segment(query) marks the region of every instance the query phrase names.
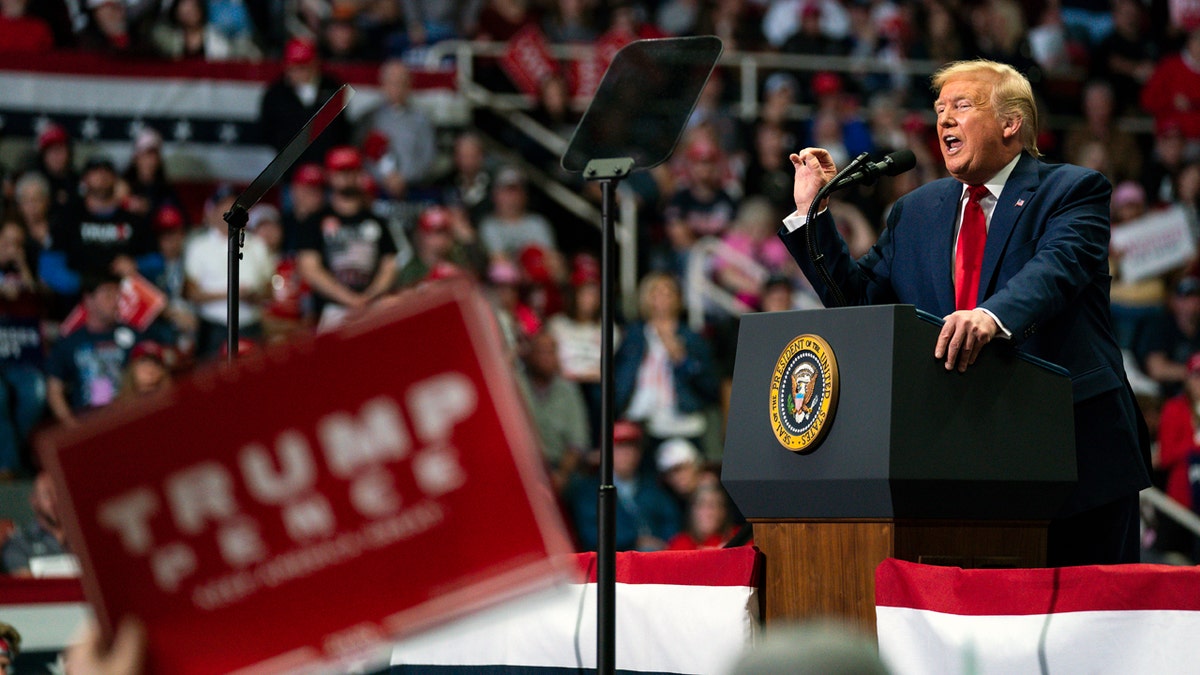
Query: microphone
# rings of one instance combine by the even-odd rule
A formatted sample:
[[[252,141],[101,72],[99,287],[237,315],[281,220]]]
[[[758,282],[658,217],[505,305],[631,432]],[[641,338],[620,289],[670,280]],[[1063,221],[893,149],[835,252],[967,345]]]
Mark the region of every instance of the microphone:
[[[841,189],[855,183],[870,185],[874,183],[880,175],[893,176],[915,168],[916,160],[914,153],[908,149],[903,149],[890,154],[878,162],[867,162],[859,170],[844,177],[837,182],[833,189]]]

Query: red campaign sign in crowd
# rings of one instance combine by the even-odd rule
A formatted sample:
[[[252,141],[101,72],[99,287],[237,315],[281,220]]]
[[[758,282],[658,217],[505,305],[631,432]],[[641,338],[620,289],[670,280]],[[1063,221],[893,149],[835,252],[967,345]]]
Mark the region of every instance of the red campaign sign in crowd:
[[[542,83],[548,76],[560,74],[560,67],[551,54],[546,37],[538,26],[530,24],[514,35],[508,42],[507,48],[500,62],[501,67],[521,92],[535,98],[539,97]],[[596,41],[592,58],[569,61],[565,76],[571,96],[578,99],[590,99],[598,88],[607,69],[618,52],[633,40],[626,35],[611,30]]]
[[[522,92],[535,97],[539,96],[541,84],[546,78],[558,72],[558,68],[549,52],[545,36],[536,25],[530,24],[513,35],[500,62],[503,69]]]
[[[244,357],[234,366],[207,369],[150,403],[116,404],[77,429],[44,436],[40,450],[65,499],[69,538],[82,562],[85,590],[107,632],[126,615],[136,615],[149,629],[149,655],[153,672],[192,673],[230,672],[249,667],[273,673],[313,662],[359,658],[390,639],[553,577],[550,556],[571,550],[540,464],[537,443],[506,360],[490,308],[468,281],[446,281],[411,292],[336,332]]]

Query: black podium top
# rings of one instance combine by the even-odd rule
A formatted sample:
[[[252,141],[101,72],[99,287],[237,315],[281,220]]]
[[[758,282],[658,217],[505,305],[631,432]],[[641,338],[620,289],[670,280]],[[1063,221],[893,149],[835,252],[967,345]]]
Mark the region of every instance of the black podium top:
[[[923,317],[909,304],[745,315],[741,323],[721,479],[743,514],[751,518],[855,518],[1048,519],[1056,513],[1076,480],[1071,383],[1063,370],[1021,355],[1007,345],[994,340],[965,374],[947,370],[932,356],[940,325]],[[785,350],[799,335],[822,337],[836,363],[839,391],[822,442],[800,454],[784,446],[772,421],[772,379],[779,380]]]

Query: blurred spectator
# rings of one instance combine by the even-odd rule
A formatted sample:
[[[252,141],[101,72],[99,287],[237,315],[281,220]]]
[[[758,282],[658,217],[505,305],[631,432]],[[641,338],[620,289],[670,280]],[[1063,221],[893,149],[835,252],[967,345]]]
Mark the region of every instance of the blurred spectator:
[[[527,403],[540,439],[543,456],[549,468],[556,492],[564,489],[579,463],[580,458],[590,449],[590,433],[584,401],[577,384],[562,376],[557,344],[552,334],[542,331],[530,337],[523,369],[517,371],[518,384]]]
[[[0,53],[9,52],[45,52],[54,48],[54,38],[49,24],[43,19],[31,14],[28,10],[29,0],[0,0]]]
[[[72,22],[72,13],[79,13],[82,17],[82,8],[77,6],[73,9],[68,7],[68,0],[37,0],[37,2],[29,2],[26,6],[26,14],[45,20],[50,28],[53,35],[55,46],[60,49],[73,48],[76,44],[76,29]]]
[[[476,131],[468,130],[462,132],[455,138],[452,157],[453,165],[451,172],[437,181],[436,187],[440,194],[440,201],[450,207],[459,207],[466,211],[473,225],[478,225],[492,208],[491,195],[492,177],[487,169],[485,150],[482,137]]]
[[[83,326],[60,338],[51,349],[46,368],[47,380],[47,403],[55,418],[64,425],[75,426],[78,413],[105,406],[112,402],[118,389],[126,356],[137,340],[137,334],[131,328],[120,323],[118,308],[120,281],[116,276],[101,274],[86,276],[83,285],[83,304],[85,318]]]
[[[691,496],[688,507],[685,529],[669,540],[666,549],[671,550],[701,550],[722,548],[733,536],[736,531],[729,512],[728,499],[723,489],[716,482],[699,486]]]
[[[485,41],[506,42],[527,25],[539,25],[541,21],[541,7],[527,0],[487,0],[478,16],[475,39]]]
[[[270,344],[284,341],[308,328],[310,322],[307,310],[309,290],[299,272],[295,256],[284,250],[284,232],[280,211],[272,204],[260,203],[249,209],[247,229],[258,236],[267,249],[269,266],[273,269],[264,308],[263,320],[264,340]]]
[[[737,210],[737,201],[724,188],[724,157],[720,149],[707,135],[699,134],[693,136],[685,151],[685,182],[672,196],[663,214],[672,237],[679,237],[679,241],[672,241],[676,250],[706,236],[721,236],[727,232]]]
[[[76,302],[79,291],[79,275],[68,267],[66,252],[52,248],[52,228],[49,214],[51,205],[50,184],[43,174],[37,171],[28,171],[19,178],[14,187],[14,196],[17,208],[16,212],[26,231],[26,262],[37,279],[44,284],[49,293],[45,307],[51,319],[63,319]]]
[[[734,51],[761,51],[765,46],[765,39],[762,32],[762,4],[744,0],[710,0],[701,4],[695,35],[714,35],[721,39],[725,50]]]
[[[196,340],[196,358],[203,360],[217,356],[222,345],[228,342],[229,323],[228,306],[229,281],[228,266],[229,229],[224,215],[232,208],[238,193],[227,185],[221,185],[207,201],[204,210],[204,228],[186,241],[183,255],[186,284],[186,297],[194,304],[199,321]],[[263,336],[262,326],[263,304],[269,296],[273,267],[266,246],[254,233],[246,232],[242,246],[239,279],[238,327],[241,337],[259,339]]]
[[[19,222],[7,218],[0,223],[0,479],[10,478],[21,473],[26,442],[32,429],[43,418],[45,402],[45,385],[42,372],[44,346],[41,325],[44,313],[37,283],[26,261],[25,232]]]
[[[230,41],[239,44],[247,43],[253,44],[255,28],[246,0],[206,0],[208,7],[209,22]]]
[[[1110,268],[1113,279],[1110,291],[1111,309],[1114,333],[1122,349],[1130,349],[1139,342],[1148,325],[1160,315],[1166,298],[1167,285],[1161,275],[1132,281],[1123,278],[1120,263],[1123,251],[1114,247],[1110,251]],[[1111,223],[1114,232],[1127,223],[1143,216],[1147,212],[1146,196],[1141,186],[1134,181],[1126,181],[1117,185],[1112,194]]]
[[[175,346],[180,353],[188,357],[193,356],[199,323],[191,304],[186,297],[186,275],[184,261],[184,247],[188,229],[182,211],[169,203],[158,210],[154,218],[154,227],[158,243],[158,253],[162,259],[162,272],[152,281],[167,296],[167,305],[162,316],[173,328],[177,338]]]
[[[975,49],[972,31],[963,17],[957,10],[959,4],[951,0],[929,0],[917,5],[916,21],[912,27],[919,32],[914,43],[910,47],[909,56],[913,58],[926,58],[938,64],[943,64],[963,59],[974,53]]]
[[[1193,161],[1186,164],[1179,172],[1175,180],[1176,205],[1184,210],[1194,237],[1200,242],[1200,162]]]
[[[1196,153],[1189,152],[1187,142],[1176,122],[1169,122],[1156,129],[1151,156],[1144,166],[1141,178],[1150,205],[1165,205],[1177,201],[1175,190],[1177,176],[1189,160],[1194,158]]]
[[[81,49],[104,54],[133,56],[142,53],[145,45],[141,44],[140,37],[133,29],[128,12],[128,7],[123,0],[82,0],[86,5],[87,21],[78,38],[78,44]]]
[[[389,41],[389,51],[394,55],[401,55],[414,48],[429,46],[445,40],[468,38],[476,33],[480,13],[484,0],[403,0],[404,31]]]
[[[621,419],[613,427],[613,452],[612,465],[617,496],[615,511],[615,542],[617,551],[635,550],[642,551],[662,550],[680,528],[680,514],[672,499],[659,485],[652,473],[640,470],[643,455],[642,434],[637,424]],[[596,476],[578,477],[568,487],[567,500],[571,508],[573,522],[582,550],[596,550],[598,539],[597,512],[597,490],[599,482]]]
[[[729,671],[729,675],[776,675],[783,672],[792,675],[889,675],[890,671],[879,656],[877,644],[873,635],[866,635],[858,626],[822,619],[791,625],[782,622],[769,626],[765,638],[746,650]]]
[[[702,457],[694,444],[684,438],[672,438],[663,441],[656,451],[656,467],[658,476],[676,502],[682,513],[686,513],[692,497],[702,482],[712,482],[716,480],[711,474],[706,476],[702,464]]]
[[[548,41],[557,44],[591,44],[599,35],[595,17],[596,4],[590,0],[554,0],[542,21],[542,29]]]
[[[969,7],[970,24],[976,39],[976,56],[1009,64],[1027,76],[1035,92],[1039,93],[1044,77],[1040,66],[1034,59],[1027,37],[1028,33],[1025,18],[1021,7],[1016,0],[985,0]]]
[[[1147,19],[1141,4],[1136,0],[1113,0],[1112,7],[1113,31],[1099,43],[1092,53],[1092,64],[1095,77],[1110,82],[1114,92],[1114,100],[1118,111],[1135,112],[1138,108],[1137,102],[1142,88],[1154,70],[1160,49],[1147,30]]]
[[[313,290],[320,328],[336,327],[348,313],[361,310],[391,290],[396,274],[396,245],[387,226],[374,215],[371,209],[371,197],[365,189],[362,155],[354,147],[340,146],[329,151],[325,164],[330,190],[329,205],[302,223],[299,233],[297,263],[302,277]]]
[[[0,675],[12,675],[14,671],[11,670],[20,652],[21,637],[18,631],[12,626],[6,623],[0,622]]]
[[[263,139],[278,152],[282,150],[301,128],[340,87],[343,83],[323,71],[315,44],[308,40],[294,38],[286,44],[283,57],[285,69],[283,74],[268,85],[260,102],[259,127]],[[351,127],[345,115],[337,115],[325,130],[313,140],[312,145],[297,159],[297,165],[312,162],[320,163],[331,148],[347,144],[351,135]]]
[[[172,377],[167,361],[167,351],[163,345],[151,340],[143,340],[135,345],[131,351],[123,375],[118,397],[125,398],[133,398],[150,395],[161,391],[171,385]]]
[[[1168,125],[1176,125],[1189,144],[1200,142],[1200,26],[1189,32],[1182,49],[1177,53],[1161,59],[1141,92],[1140,102],[1143,109],[1154,117],[1157,128],[1162,128]]]
[[[1084,119],[1073,123],[1068,129],[1063,144],[1065,158],[1070,162],[1079,164],[1084,146],[1089,142],[1100,142],[1107,151],[1111,169],[1106,175],[1114,185],[1124,180],[1137,180],[1141,177],[1142,151],[1133,135],[1119,128],[1115,115],[1115,103],[1113,87],[1109,82],[1094,80],[1086,84],[1083,93],[1082,107]]]
[[[39,560],[69,554],[69,546],[61,522],[55,486],[49,474],[41,471],[35,479],[29,497],[29,503],[35,519],[19,526],[0,550],[0,554],[5,572],[14,576],[25,577],[34,576],[33,568]]]
[[[51,203],[50,184],[43,174],[37,171],[29,171],[20,176],[13,185],[14,218],[24,227],[26,238],[26,261],[35,277],[40,274],[40,259],[42,252],[50,248],[52,242],[49,211]]]
[[[1032,58],[1038,63],[1048,76],[1070,77],[1072,68],[1086,66],[1088,38],[1066,24],[1063,19],[1063,13],[1059,2],[1053,1],[1042,6],[1027,34]]]
[[[495,258],[488,265],[486,290],[507,345],[515,357],[524,353],[528,337],[542,330],[540,320],[530,307],[522,302],[519,286],[520,282],[520,274],[515,264],[504,258]]]
[[[706,410],[718,401],[719,382],[708,342],[680,321],[682,295],[677,278],[668,274],[653,272],[643,278],[639,290],[640,319],[629,324],[614,357],[614,390],[615,408],[622,417],[644,423],[652,451],[664,438],[681,437],[699,444],[707,428]]]
[[[848,14],[844,6],[835,0],[779,0],[770,4],[763,18],[762,31],[771,47],[794,53],[818,55],[845,54],[843,40],[848,36],[851,27]]]
[[[398,273],[397,284],[402,287],[414,286],[427,277],[439,264],[448,263],[461,270],[480,276],[486,270],[487,257],[479,242],[474,229],[463,211],[435,205],[427,208],[419,215],[415,232],[414,254]]]
[[[738,209],[737,217],[729,231],[722,239],[727,248],[717,253],[713,264],[716,280],[748,306],[755,307],[759,304],[758,292],[763,281],[767,276],[782,273],[790,267],[791,258],[782,242],[776,235],[779,211],[763,197],[752,197],[742,202]]]
[[[1155,321],[1150,323],[1135,345],[1134,351],[1143,370],[1148,376],[1160,384],[1164,396],[1176,396],[1187,375],[1187,361],[1192,354],[1200,351],[1200,278],[1189,276],[1179,280],[1167,301],[1167,310]]]
[[[209,61],[254,60],[261,58],[262,54],[248,31],[229,34],[209,20],[209,4],[204,0],[173,0],[164,18],[160,19],[152,29],[150,37],[154,49],[158,55],[174,60],[189,59],[200,59]]]
[[[747,199],[757,196],[766,200],[777,213],[786,213],[795,209],[792,187],[794,169],[787,159],[789,153],[796,145],[787,143],[788,135],[784,128],[776,124],[761,122],[754,128],[754,147],[746,166],[744,182]]]
[[[800,85],[794,76],[785,72],[777,72],[767,77],[764,82],[762,98],[757,124],[777,127],[783,135],[781,142],[788,152],[799,146],[802,141],[803,129],[800,122],[792,117],[792,110],[797,104],[800,94]],[[747,189],[752,191],[753,187],[747,178]]]
[[[371,44],[357,22],[356,9],[352,5],[340,4],[335,6],[330,16],[322,22],[319,44],[321,53],[324,59],[331,63],[378,61],[380,51]]]
[[[151,127],[143,127],[136,136],[130,163],[123,175],[123,180],[129,191],[124,204],[129,211],[143,218],[150,217],[167,204],[180,207],[181,201],[173,185],[166,175],[165,165],[162,153],[163,141],[161,134]]]
[[[49,180],[52,199],[50,210],[52,216],[66,206],[78,196],[80,175],[75,171],[72,140],[65,128],[57,123],[51,122],[44,127],[37,137],[37,159],[34,168],[45,176]]]
[[[829,148],[839,166],[844,166],[851,159],[861,153],[875,151],[869,125],[861,117],[857,99],[845,91],[843,80],[838,74],[830,72],[819,72],[813,76],[812,90],[816,103],[816,110],[810,119],[810,125],[807,135],[809,146]],[[845,152],[845,161],[839,160],[835,149]]]
[[[358,124],[358,135],[364,142],[365,153],[369,159],[372,176],[377,180],[387,198],[404,201],[411,189],[422,184],[428,179],[436,157],[436,133],[434,125],[426,114],[411,102],[411,75],[407,66],[397,58],[384,62],[379,71],[380,88],[384,98],[379,105],[364,115]]]
[[[539,86],[538,95],[530,115],[534,120],[564,141],[571,138],[582,115],[573,107],[567,79],[560,73],[554,72],[543,78]],[[514,134],[513,146],[521,157],[562,182],[573,183],[575,177],[561,168],[561,153],[547,149],[543,144],[522,133]]]
[[[548,220],[542,215],[529,210],[526,178],[523,172],[515,166],[506,166],[497,172],[492,189],[493,210],[484,216],[479,226],[479,234],[485,248],[492,257],[499,256],[514,260],[525,247],[533,245],[552,252],[557,249],[555,235]]]
[[[668,36],[682,36],[695,35],[701,9],[702,0],[664,0],[658,4],[654,19],[656,26]]]
[[[725,86],[725,77],[722,71],[718,68],[713,70],[701,91],[697,103],[688,120],[685,129],[689,137],[704,134],[708,135],[726,155],[740,155],[743,151],[743,144],[740,133],[738,120],[724,100]]]
[[[1194,463],[1200,459],[1200,425],[1196,424],[1200,416],[1200,353],[1194,353],[1186,360],[1186,375],[1183,382],[1182,392],[1163,403],[1158,432],[1158,443],[1157,468],[1166,472],[1166,493],[1181,505],[1194,511],[1197,505],[1193,503],[1192,486],[1189,474]],[[1161,518],[1156,532],[1155,549],[1182,552],[1195,559],[1197,553],[1195,537],[1168,518]]]
[[[293,172],[289,188],[289,199],[285,202],[287,206],[282,213],[282,219],[284,230],[284,250],[290,252],[296,251],[296,239],[302,223],[324,208],[326,204],[326,188],[324,171],[319,164],[310,163],[298,166]]]
[[[608,3],[609,15],[608,28],[601,37],[601,41],[625,42],[643,39],[657,39],[667,37],[665,33],[649,19],[645,5],[633,0],[618,0]]]
[[[52,226],[53,247],[65,253],[68,267],[82,275],[105,271],[125,276],[138,271],[138,258],[154,251],[155,245],[152,231],[146,219],[126,210],[119,192],[119,178],[113,162],[104,156],[93,156],[84,166],[81,181],[83,199],[69,206]]]
[[[556,339],[563,376],[580,386],[587,407],[589,426],[592,432],[590,447],[598,447],[601,422],[601,387],[600,383],[602,344],[600,271],[598,262],[591,258],[581,256],[575,265],[566,299],[565,311],[550,316],[546,321],[547,330]],[[614,345],[619,341],[620,331],[614,326]]]

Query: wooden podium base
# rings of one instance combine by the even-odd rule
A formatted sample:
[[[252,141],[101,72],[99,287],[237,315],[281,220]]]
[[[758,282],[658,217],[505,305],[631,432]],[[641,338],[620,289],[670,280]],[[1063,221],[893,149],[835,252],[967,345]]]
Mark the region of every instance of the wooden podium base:
[[[879,563],[890,557],[913,562],[969,568],[1022,568],[1046,566],[1046,522],[897,520],[893,519],[853,520],[772,520],[751,519],[755,544],[765,556],[765,581],[764,618],[768,625],[776,621],[836,616],[875,633],[874,572]]]

